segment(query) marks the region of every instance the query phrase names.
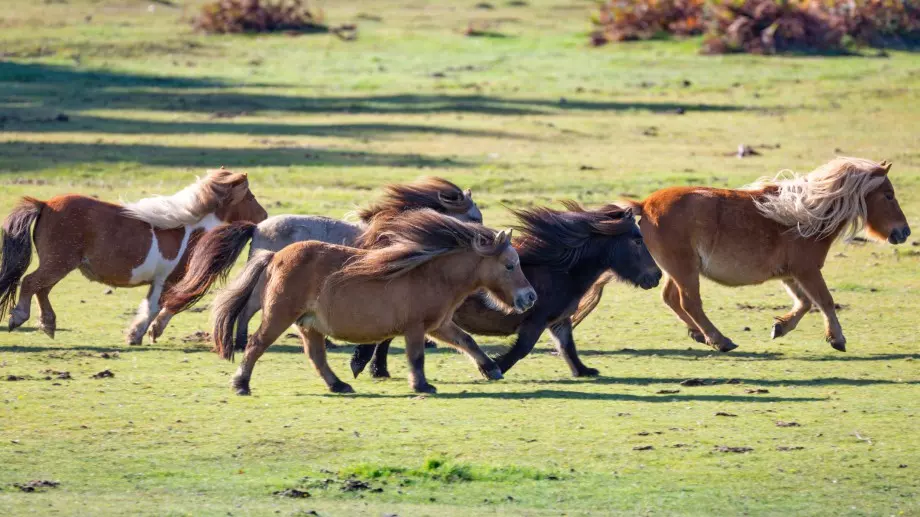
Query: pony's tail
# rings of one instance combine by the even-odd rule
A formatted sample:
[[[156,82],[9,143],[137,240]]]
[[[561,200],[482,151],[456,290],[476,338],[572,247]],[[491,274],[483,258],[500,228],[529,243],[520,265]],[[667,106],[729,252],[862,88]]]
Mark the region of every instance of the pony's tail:
[[[190,308],[204,296],[216,281],[224,281],[244,248],[250,242],[256,231],[257,225],[250,222],[237,222],[220,226],[204,234],[193,247],[185,273],[180,282],[170,288],[164,296],[163,308],[174,315]]]
[[[29,197],[24,197],[9,216],[4,221],[2,227],[2,247],[0,247],[0,321],[12,309],[16,302],[16,293],[20,280],[27,270],[31,262],[32,254],[32,240],[31,227],[38,219],[42,209],[46,205],[42,201]]]
[[[251,258],[241,274],[217,296],[213,304],[213,312],[214,326],[212,332],[216,350],[224,359],[232,360],[234,353],[233,337],[234,323],[244,309],[249,299],[275,253],[267,251],[260,251]]]
[[[610,274],[602,274],[600,278],[595,282],[583,296],[580,301],[576,310],[571,317],[572,324],[573,328],[578,326],[597,306],[601,300],[605,286],[615,278]]]

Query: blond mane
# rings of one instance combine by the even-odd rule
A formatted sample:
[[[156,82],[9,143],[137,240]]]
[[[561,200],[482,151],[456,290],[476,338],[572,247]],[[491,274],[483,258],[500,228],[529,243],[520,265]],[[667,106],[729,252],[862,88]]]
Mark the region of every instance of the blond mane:
[[[801,175],[788,171],[780,172],[775,178],[763,178],[743,188],[747,190],[767,189],[764,195],[754,197],[754,204],[764,216],[781,224],[792,227],[804,238],[824,238],[838,233],[845,238],[851,238],[864,227],[867,213],[866,196],[885,181],[885,175],[873,174],[881,169],[882,165],[873,161],[859,158],[839,157],[805,175]]]
[[[214,212],[220,204],[230,196],[233,187],[232,182],[238,178],[239,174],[224,169],[208,170],[208,175],[174,194],[170,196],[156,196],[123,205],[125,215],[145,222],[159,229],[171,229],[196,223],[208,214]]]

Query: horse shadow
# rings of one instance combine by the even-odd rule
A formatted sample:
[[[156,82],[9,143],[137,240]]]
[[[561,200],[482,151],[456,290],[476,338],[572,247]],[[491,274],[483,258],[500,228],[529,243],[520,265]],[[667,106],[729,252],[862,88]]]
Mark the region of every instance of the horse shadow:
[[[665,403],[698,402],[746,403],[776,403],[817,402],[826,401],[828,398],[810,397],[751,396],[736,395],[704,394],[641,395],[618,393],[603,393],[550,389],[538,389],[533,391],[507,392],[477,392],[439,393],[430,396],[436,399],[460,399],[531,400],[574,400],[597,401]],[[345,395],[328,393],[314,395],[300,395],[332,398],[349,397],[375,399],[404,399],[413,395],[380,394],[372,393],[357,393]]]

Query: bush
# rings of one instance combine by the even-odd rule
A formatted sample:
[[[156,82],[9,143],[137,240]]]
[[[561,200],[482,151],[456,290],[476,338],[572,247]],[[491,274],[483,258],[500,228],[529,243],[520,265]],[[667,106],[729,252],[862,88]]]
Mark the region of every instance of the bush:
[[[250,33],[283,31],[306,32],[328,32],[329,28],[324,23],[320,12],[309,9],[304,0],[218,0],[203,6],[200,14],[195,21],[196,28],[211,33]]]
[[[907,46],[920,44],[920,1],[914,0],[605,0],[594,20],[596,28],[591,40],[596,46],[611,41],[623,41],[654,38],[664,34],[684,36],[706,33],[703,48],[704,53],[743,52],[769,54],[793,51],[814,51],[837,52],[845,51],[852,44],[872,46]]]
[[[703,29],[702,18],[705,0],[607,0],[601,4],[599,12],[594,20],[595,30],[592,34],[593,45],[601,45],[608,42],[617,41],[645,40],[667,35],[687,36],[701,34]]]

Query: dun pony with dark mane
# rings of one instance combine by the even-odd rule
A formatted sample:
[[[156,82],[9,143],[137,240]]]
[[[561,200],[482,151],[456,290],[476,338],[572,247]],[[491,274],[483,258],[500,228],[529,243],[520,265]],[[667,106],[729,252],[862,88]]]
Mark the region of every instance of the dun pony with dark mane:
[[[366,250],[312,241],[293,244],[276,253],[264,251],[256,253],[238,279],[226,288],[214,302],[214,338],[217,349],[224,358],[233,358],[233,326],[253,294],[261,299],[262,322],[251,338],[232,384],[238,395],[250,394],[249,382],[255,362],[288,327],[296,323],[302,338],[304,349],[332,392],[354,391],[333,373],[326,361],[325,335],[360,343],[375,342],[403,334],[410,368],[410,386],[417,392],[435,392],[424,374],[424,343],[426,333],[469,355],[491,378],[502,378],[498,367],[450,321],[454,311],[470,293],[482,288],[492,293],[494,300],[521,314],[535,304],[537,295],[522,273],[518,255],[510,243],[510,233],[496,233],[480,225],[460,222],[431,210],[419,210],[395,219],[382,237],[386,244],[379,248]]]
[[[160,335],[173,315],[190,307],[204,295],[215,282],[225,277],[246,245],[251,241],[250,259],[260,250],[277,251],[296,242],[311,240],[357,247],[364,247],[359,238],[372,222],[390,219],[410,210],[431,209],[462,221],[482,222],[482,215],[469,190],[463,191],[456,185],[439,177],[426,177],[410,183],[386,185],[383,196],[375,203],[357,213],[360,219],[357,224],[319,216],[282,215],[272,217],[259,224],[245,224],[215,229],[202,238],[209,242],[191,257],[189,267],[192,272],[166,296],[164,307],[151,326],[150,333],[154,339]],[[259,309],[259,297],[254,295],[237,321],[236,347],[241,351],[247,342],[248,323]],[[364,239],[373,239],[373,233],[366,233]]]
[[[141,304],[127,337],[129,344],[139,344],[153,316],[157,313],[161,292],[181,277],[187,255],[201,233],[222,223],[241,221],[263,221],[267,215],[250,191],[246,175],[221,169],[209,171],[208,175],[173,196],[148,198],[135,203],[122,206],[79,195],[59,196],[43,201],[28,197],[23,199],[3,223],[2,260],[0,264],[0,319],[10,310],[9,329],[13,330],[29,319],[32,295],[37,296],[41,313],[40,328],[53,339],[56,329],[56,317],[49,299],[50,290],[71,271],[78,268],[88,279],[116,287],[150,286],[147,297]],[[40,262],[39,268],[23,278],[18,303],[14,306],[17,288],[31,261],[33,237]]]
[[[453,322],[467,332],[483,335],[501,336],[518,335],[512,348],[495,361],[504,373],[530,352],[543,332],[548,328],[558,351],[566,361],[573,376],[593,376],[599,374],[596,369],[585,366],[578,357],[572,333],[571,317],[580,299],[602,274],[608,273],[627,283],[649,289],[656,287],[662,275],[648,251],[631,212],[616,205],[609,205],[593,210],[586,210],[576,203],[564,202],[567,212],[541,208],[512,211],[520,221],[518,228],[524,234],[512,244],[519,255],[524,275],[537,291],[538,301],[531,310],[523,314],[508,313],[492,303],[490,297],[477,294],[466,300],[454,314]],[[373,345],[361,345],[356,348],[351,364],[353,373],[357,376],[363,369],[374,352]],[[377,348],[370,372],[376,377],[387,377],[386,355],[389,342],[383,342]]]
[[[838,158],[806,174],[762,180],[740,190],[692,187],[675,187],[657,191],[643,201],[629,202],[641,217],[640,227],[652,254],[667,276],[662,292],[663,300],[687,326],[689,337],[726,353],[737,346],[716,328],[703,311],[699,290],[699,275],[726,286],[752,285],[775,279],[782,281],[793,300],[791,312],[775,318],[772,333],[774,339],[790,333],[814,303],[824,315],[827,340],[834,349],[845,351],[846,340],[836,314],[834,301],[821,273],[829,248],[837,238],[852,236],[864,226],[869,236],[895,244],[904,243],[911,233],[888,176],[891,164],[855,158]],[[594,299],[602,285],[596,285],[593,293],[584,298],[578,316],[584,316],[595,307]]]

